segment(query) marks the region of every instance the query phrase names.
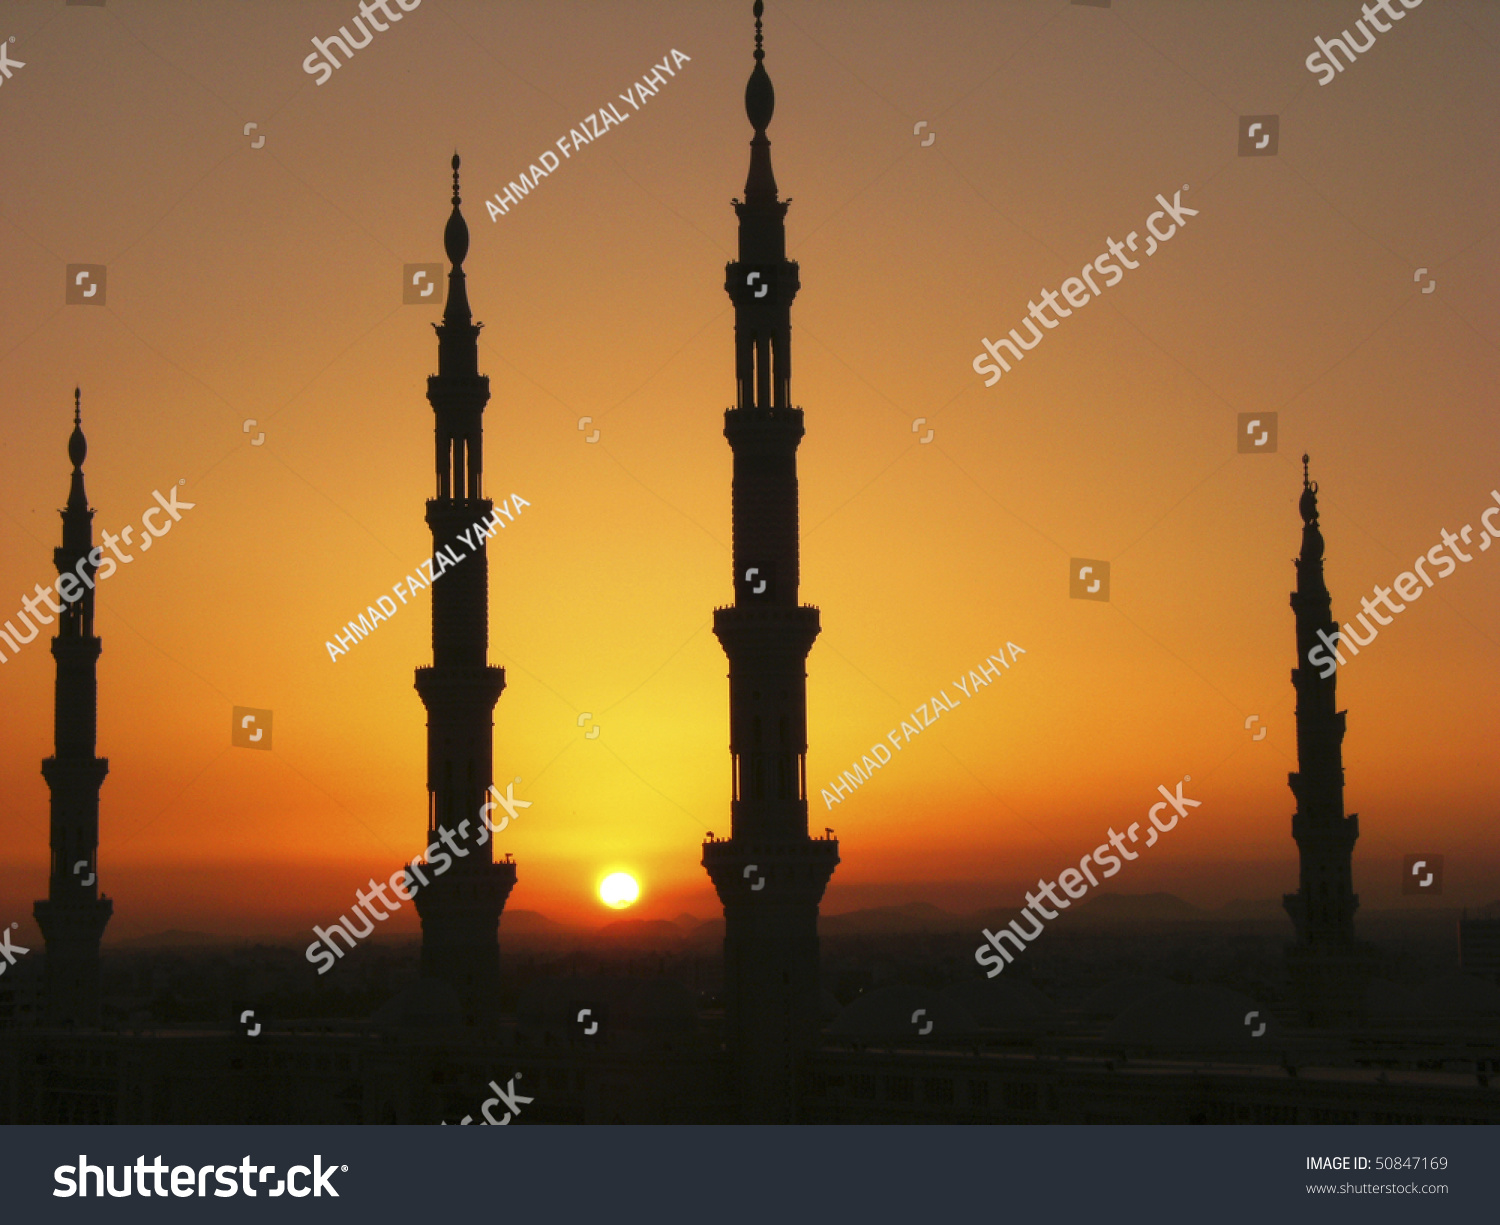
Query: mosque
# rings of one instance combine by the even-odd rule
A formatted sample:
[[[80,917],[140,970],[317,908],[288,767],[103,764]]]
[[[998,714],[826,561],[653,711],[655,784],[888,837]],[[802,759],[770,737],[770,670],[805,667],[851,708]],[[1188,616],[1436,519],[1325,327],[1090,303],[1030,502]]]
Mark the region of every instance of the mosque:
[[[1333,629],[1315,484],[1305,469],[1294,609],[1298,771],[1290,776],[1301,879],[1284,901],[1296,932],[1285,959],[1294,999],[1272,1007],[1229,989],[1140,978],[1100,987],[1083,1008],[1061,1009],[1026,979],[974,977],[939,990],[895,985],[870,990],[840,1010],[824,985],[818,932],[820,899],[840,859],[837,839],[808,833],[806,668],[821,610],[799,603],[798,450],[805,421],[791,394],[791,306],[800,285],[798,263],[786,259],[786,200],[779,198],[767,133],[775,109],[757,0],[754,63],[744,99],[753,134],[745,198],[735,200],[739,257],[727,265],[724,284],[734,306],[734,402],[723,430],[733,453],[733,602],[714,611],[714,628],[730,664],[731,834],[702,844],[702,860],[725,910],[723,1013],[706,1011],[687,985],[664,978],[568,977],[528,986],[513,1016],[503,1012],[500,928],[520,867],[487,842],[415,895],[422,926],[421,983],[366,1017],[272,1029],[254,1038],[221,1028],[101,1026],[100,941],[113,912],[95,872],[73,872],[76,862],[98,863],[99,795],[109,763],[95,754],[98,655],[92,587],[60,614],[56,638],[56,753],[42,764],[51,795],[49,896],[35,910],[46,944],[39,996],[28,1002],[14,974],[0,980],[0,1123],[440,1123],[477,1115],[485,1084],[523,1078],[526,1123],[1141,1122],[1500,1122],[1500,1096],[1488,1086],[1500,1066],[1500,986],[1475,974],[1439,979],[1419,1012],[1392,1007],[1355,932],[1352,863],[1359,819],[1343,811],[1345,713],[1336,709],[1335,681],[1306,662],[1321,633]],[[428,713],[427,838],[479,811],[493,782],[492,716],[507,679],[488,659],[488,564],[484,544],[432,589],[433,663],[417,668],[415,686]],[[435,488],[425,512],[436,548],[495,508],[484,492],[483,412],[489,397],[463,267],[469,244],[456,156],[444,244],[451,269],[428,396],[435,418]],[[86,445],[76,404],[71,481],[56,569],[92,575],[92,515],[83,486]],[[603,1024],[580,1028],[583,1010]]]

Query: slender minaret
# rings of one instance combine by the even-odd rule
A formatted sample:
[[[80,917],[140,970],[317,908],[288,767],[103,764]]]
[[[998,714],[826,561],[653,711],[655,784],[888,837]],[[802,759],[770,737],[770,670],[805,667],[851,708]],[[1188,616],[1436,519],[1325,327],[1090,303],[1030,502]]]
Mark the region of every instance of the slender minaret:
[[[99,795],[109,762],[95,755],[97,711],[96,666],[102,643],[94,633],[94,577],[99,565],[93,560],[92,511],[88,505],[82,468],[88,446],[81,428],[81,394],[75,388],[75,424],[67,446],[73,469],[67,506],[62,512],[63,544],[54,550],[58,596],[65,601],[57,612],[58,630],[51,647],[56,663],[54,735],[55,753],[42,761],[42,772],[50,790],[50,867],[48,899],[34,903],[34,914],[45,940],[44,992],[46,1018],[53,1025],[95,1026],[99,1019],[99,947],[114,904],[100,892],[97,853],[99,837]]]
[[[785,203],[778,200],[766,130],[774,111],[774,89],[762,63],[761,2],[757,0],[755,65],[746,88],[746,112],[754,131],[744,202],[734,201],[739,223],[739,259],[727,265],[726,288],[735,306],[737,405],[725,412],[725,433],[733,452],[733,552],[735,604],[714,610],[714,628],[730,662],[731,838],[705,842],[703,860],[725,909],[726,1039],[736,1063],[744,1122],[793,1121],[800,1058],[817,1040],[820,998],[818,905],[840,857],[835,839],[809,839],[806,776],[806,659],[820,626],[817,608],[798,604],[798,496],[795,454],[803,433],[803,413],[790,398],[790,306],[799,287],[798,266],[785,258]]]
[[[1338,644],[1337,627],[1331,616],[1331,598],[1323,574],[1324,543],[1318,524],[1317,485],[1308,479],[1306,454],[1300,512],[1304,523],[1301,555],[1296,561],[1297,589],[1290,597],[1295,616],[1298,665],[1291,673],[1295,694],[1299,770],[1288,777],[1297,805],[1291,828],[1300,853],[1299,892],[1285,895],[1283,903],[1296,928],[1296,944],[1288,949],[1288,967],[1294,990],[1307,1017],[1316,1024],[1346,1019],[1357,1013],[1362,985],[1362,948],[1355,942],[1353,917],[1359,901],[1352,887],[1352,850],[1359,833],[1357,815],[1344,813],[1344,774],[1341,751],[1346,715],[1336,709],[1337,660],[1328,654],[1330,643]],[[1309,662],[1309,653],[1321,646],[1333,672]]]
[[[439,373],[428,378],[428,397],[435,414],[437,496],[425,504],[434,549],[451,548],[459,563],[435,578],[431,587],[433,666],[417,668],[415,686],[428,712],[428,842],[441,845],[439,829],[445,829],[467,855],[450,854],[454,864],[439,877],[427,868],[428,884],[418,886],[415,902],[423,927],[422,973],[447,982],[458,996],[466,1025],[489,1025],[498,1018],[500,984],[498,931],[500,916],[517,876],[514,862],[494,862],[491,838],[479,845],[480,811],[493,780],[493,709],[505,685],[504,669],[488,665],[488,578],[486,542],[481,533],[471,533],[472,550],[457,538],[478,520],[491,518],[494,503],[482,496],[482,415],[489,396],[489,378],[478,373],[477,340],[481,325],[472,322],[462,265],[468,251],[468,230],[460,210],[458,154],[453,155],[453,206],[443,240],[452,269],[442,324],[438,324]]]

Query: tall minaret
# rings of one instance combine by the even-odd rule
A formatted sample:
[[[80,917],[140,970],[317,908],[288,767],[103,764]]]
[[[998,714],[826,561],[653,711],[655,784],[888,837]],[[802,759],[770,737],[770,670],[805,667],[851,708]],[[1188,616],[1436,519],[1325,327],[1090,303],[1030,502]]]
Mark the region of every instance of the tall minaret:
[[[99,1020],[99,947],[114,905],[100,892],[97,853],[99,837],[99,792],[108,770],[108,760],[95,756],[97,703],[96,663],[103,645],[94,632],[94,576],[99,565],[91,559],[93,510],[88,507],[82,468],[88,446],[81,428],[81,394],[75,389],[75,424],[67,446],[73,469],[67,507],[62,512],[63,544],[54,550],[58,596],[68,600],[57,614],[58,630],[51,647],[56,662],[54,755],[43,760],[42,772],[51,792],[50,821],[51,862],[48,899],[34,903],[34,914],[45,940],[44,983],[47,1019],[52,1024],[94,1026]]]
[[[1359,901],[1352,887],[1352,850],[1358,835],[1358,816],[1344,814],[1342,750],[1346,713],[1336,710],[1336,669],[1323,676],[1307,656],[1322,645],[1329,663],[1338,662],[1326,654],[1328,642],[1337,643],[1329,593],[1323,574],[1324,543],[1318,524],[1317,485],[1309,480],[1304,454],[1304,488],[1299,505],[1304,524],[1301,555],[1296,561],[1297,589],[1290,597],[1295,616],[1298,665],[1291,674],[1295,690],[1299,771],[1288,775],[1297,804],[1291,830],[1300,852],[1300,887],[1297,893],[1284,895],[1284,905],[1296,928],[1296,944],[1288,949],[1288,966],[1294,990],[1308,1018],[1316,1023],[1347,1019],[1359,1010],[1363,958],[1354,936],[1353,916]]]
[[[426,503],[426,521],[432,532],[434,553],[445,545],[464,557],[431,584],[433,666],[417,668],[415,686],[428,712],[428,842],[438,841],[441,826],[469,853],[451,856],[454,865],[417,890],[415,902],[423,927],[422,973],[447,982],[459,997],[466,1025],[488,1025],[498,1017],[500,984],[498,931],[500,916],[517,876],[514,862],[494,862],[492,839],[479,846],[480,810],[493,780],[493,709],[505,685],[504,669],[488,665],[488,578],[486,541],[476,532],[472,552],[458,537],[478,520],[491,518],[493,503],[482,495],[482,415],[489,396],[489,378],[478,373],[477,340],[481,325],[472,322],[462,265],[468,251],[468,230],[459,208],[459,156],[454,154],[452,211],[443,238],[452,269],[442,324],[435,325],[439,341],[439,374],[429,377],[427,395],[435,413],[436,497]]]
[[[804,432],[802,410],[792,406],[790,392],[790,305],[799,287],[798,266],[785,258],[785,203],[778,200],[766,130],[774,109],[774,90],[763,65],[760,0],[756,0],[756,61],[746,89],[746,112],[754,131],[744,202],[734,201],[739,223],[739,259],[727,265],[726,288],[735,306],[737,405],[725,412],[725,433],[733,452],[733,552],[735,604],[714,610],[714,628],[730,662],[731,838],[705,842],[703,860],[725,909],[726,1038],[736,1063],[744,1122],[793,1121],[799,1058],[816,1043],[820,1000],[818,905],[840,857],[835,839],[809,839],[806,774],[806,659],[820,626],[817,608],[798,604],[798,497],[795,453]]]

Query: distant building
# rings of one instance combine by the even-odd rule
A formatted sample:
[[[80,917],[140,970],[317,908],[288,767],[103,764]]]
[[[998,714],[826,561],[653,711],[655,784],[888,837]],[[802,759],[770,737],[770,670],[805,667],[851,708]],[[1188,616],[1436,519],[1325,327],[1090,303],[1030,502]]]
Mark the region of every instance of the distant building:
[[[1460,964],[1464,972],[1500,982],[1500,918],[1469,918],[1465,912],[1459,921],[1459,942]]]

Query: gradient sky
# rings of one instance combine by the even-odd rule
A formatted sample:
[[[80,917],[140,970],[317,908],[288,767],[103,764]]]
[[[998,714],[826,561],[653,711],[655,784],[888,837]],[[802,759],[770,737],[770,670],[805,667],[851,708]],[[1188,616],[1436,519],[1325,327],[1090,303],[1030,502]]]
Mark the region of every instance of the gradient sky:
[[[722,287],[752,135],[742,108],[753,30],[744,4],[485,4],[425,0],[319,87],[301,62],[356,4],[0,4],[15,74],[0,87],[0,412],[0,618],[54,574],[74,384],[82,385],[94,527],[119,531],[178,479],[195,510],[99,589],[102,883],[116,904],[107,940],[179,927],[228,934],[292,933],[331,919],[423,845],[425,718],[411,670],[429,660],[430,597],[421,596],[335,664],[323,643],[427,555],[436,307],[401,304],[402,264],[441,260],[451,151],[462,151],[471,297],[493,393],[486,416],[486,492],[532,504],[491,543],[491,658],[508,672],[495,720],[496,777],[534,804],[499,840],[521,865],[509,908],[602,923],[596,881],[619,868],[641,878],[640,917],[719,913],[698,849],[706,830],[728,833],[727,668],[710,612],[730,600],[730,450],[720,431],[733,390],[731,307]],[[811,827],[835,827],[843,850],[824,911],[922,899],[953,909],[1017,903],[1184,777],[1203,807],[1111,882],[1127,893],[1167,889],[1203,907],[1293,890],[1293,588],[1303,450],[1313,454],[1336,618],[1481,512],[1499,483],[1498,8],[1472,0],[1422,4],[1326,87],[1303,66],[1315,39],[1354,25],[1356,3],[1116,3],[1108,8],[1049,3],[771,4],[765,34],[778,107],[769,134],[803,288],[793,308],[793,398],[807,413],[800,461],[804,600],[823,609],[809,668]],[[1354,880],[1366,906],[1487,903],[1500,892],[1495,755],[1500,554],[1475,553],[1339,673],[1349,810],[1361,814]],[[45,893],[53,661],[39,638],[0,668],[0,917],[36,937],[30,904]],[[981,339],[1020,325],[1029,298],[1074,274],[1182,186],[1198,217],[1138,269],[1065,321],[993,388],[970,369]],[[831,814],[815,793],[910,711],[1008,640],[1027,651],[1003,681],[945,715]],[[493,224],[481,202],[674,49],[691,58],[656,96]],[[1446,855],[1443,899],[1399,897],[1402,854]],[[274,710],[272,753],[230,747],[233,705]],[[66,263],[108,265],[104,308],[64,306]],[[1068,599],[1070,557],[1111,561],[1110,603]],[[1240,412],[1280,414],[1275,456],[1236,455]],[[1280,115],[1277,156],[1237,157],[1239,115]]]

